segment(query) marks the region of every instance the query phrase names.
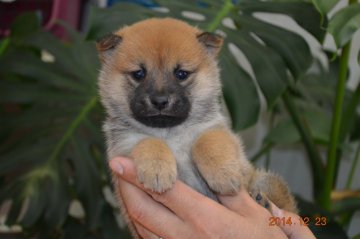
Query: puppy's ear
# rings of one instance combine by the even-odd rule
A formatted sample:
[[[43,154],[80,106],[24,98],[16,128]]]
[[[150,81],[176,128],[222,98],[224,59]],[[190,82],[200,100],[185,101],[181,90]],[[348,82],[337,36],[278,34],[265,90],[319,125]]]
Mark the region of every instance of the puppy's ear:
[[[197,38],[201,44],[202,43],[205,46],[207,50],[211,55],[216,56],[219,52],[223,43],[223,39],[220,35],[213,33],[208,32],[204,32],[197,35]]]
[[[97,40],[96,47],[101,61],[103,62],[105,61],[107,56],[111,55],[111,54],[116,47],[120,44],[122,40],[121,36],[120,36],[113,34],[109,34]]]

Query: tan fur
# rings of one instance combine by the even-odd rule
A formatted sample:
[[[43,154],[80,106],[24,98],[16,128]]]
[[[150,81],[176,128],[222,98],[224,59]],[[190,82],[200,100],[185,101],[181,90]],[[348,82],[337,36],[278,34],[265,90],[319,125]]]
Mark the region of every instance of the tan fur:
[[[240,185],[247,187],[252,173],[252,167],[247,161],[238,139],[226,129],[214,129],[208,131],[201,135],[194,145],[192,151],[194,161],[198,168],[201,174],[205,179],[211,189],[220,194],[234,194],[240,189]]]
[[[287,187],[281,178],[271,173],[255,170],[247,160],[239,137],[230,131],[227,120],[221,112],[219,100],[221,93],[221,84],[216,57],[224,40],[215,35],[206,33],[198,29],[175,19],[166,18],[164,19],[149,19],[120,29],[109,38],[98,43],[98,51],[103,63],[99,78],[99,88],[102,102],[106,109],[108,116],[104,125],[104,130],[106,134],[109,159],[119,155],[133,158],[137,171],[139,181],[143,183],[145,187],[157,192],[163,192],[171,188],[177,178],[185,182],[196,190],[212,199],[217,200],[216,193],[225,194],[232,194],[237,192],[240,187],[245,187],[260,204],[267,205],[267,197],[280,207],[292,211],[296,211],[296,204]],[[191,104],[191,109],[185,121],[179,125],[168,128],[154,128],[146,126],[134,119],[130,106],[129,96],[138,85],[128,74],[137,71],[143,64],[152,77],[144,80],[160,92],[170,81],[175,68],[180,65],[182,69],[193,72],[185,82],[177,83],[188,89],[186,96]],[[116,194],[124,217],[128,219],[126,210],[123,206],[121,193],[117,189]],[[140,238],[131,222],[128,223],[135,238]],[[118,188],[116,176],[114,176],[115,189]],[[256,199],[258,194],[262,195],[261,200]]]
[[[252,179],[250,183],[249,191],[254,195],[258,193],[261,193],[273,202],[280,208],[284,209],[291,212],[297,213],[298,211],[296,206],[296,202],[289,192],[289,190],[286,184],[282,178],[278,175],[268,172],[261,170],[256,170],[252,176]]]
[[[114,48],[115,47],[120,43],[122,39],[119,36],[111,34],[111,35],[106,36],[102,39],[100,39],[96,45],[97,51],[100,53],[99,56],[102,63],[105,63],[105,57],[103,53]]]
[[[130,157],[134,159],[135,164],[137,168],[137,172],[139,181],[144,184],[144,187],[159,193],[163,192],[171,188],[177,177],[176,162],[175,158],[169,148],[163,140],[155,138],[148,138],[139,142],[134,148],[130,154]]]
[[[123,41],[121,45],[122,50],[121,54],[117,54],[115,58],[117,70],[123,72],[136,68],[139,64],[144,63],[150,68],[162,67],[166,69],[174,66],[180,61],[187,65],[184,66],[192,69],[200,67],[206,67],[208,59],[207,60],[205,50],[199,47],[199,43],[187,36],[201,33],[199,30],[181,22],[169,18],[167,19],[150,19],[145,22],[141,22],[133,25],[130,27],[125,27],[115,33],[116,34],[123,37]],[[142,59],[146,59],[146,62],[138,62],[139,58],[140,54]],[[179,47],[174,48],[175,45]]]

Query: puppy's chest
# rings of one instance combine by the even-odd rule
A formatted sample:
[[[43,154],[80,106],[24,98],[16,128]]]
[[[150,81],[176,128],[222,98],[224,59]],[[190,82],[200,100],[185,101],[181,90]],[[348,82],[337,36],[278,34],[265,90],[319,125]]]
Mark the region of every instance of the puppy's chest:
[[[109,143],[109,158],[119,155],[129,155],[132,150],[136,145],[140,141],[146,138],[153,137],[159,138],[165,141],[171,150],[176,159],[178,167],[191,167],[191,150],[192,146],[200,133],[195,131],[188,131],[186,130],[181,132],[181,131],[171,133],[165,132],[157,133],[143,133],[127,132],[123,132],[119,134],[114,131],[110,133],[111,137],[107,137],[113,139]]]
[[[178,178],[193,187],[200,191],[203,186],[200,180],[200,175],[199,175],[192,159],[192,155],[191,153],[193,145],[198,137],[202,132],[195,130],[185,130],[171,134],[158,134],[153,136],[164,140],[167,144],[171,150],[176,160],[177,166]]]
[[[165,140],[170,148],[176,159],[177,165],[177,169],[178,179],[184,182],[199,192],[215,200],[217,199],[209,189],[207,185],[203,179],[200,175],[192,159],[192,147],[194,143],[198,136],[199,132],[193,132],[185,134],[181,134],[177,136],[165,139]]]
[[[197,129],[187,129],[175,132],[165,132],[157,131],[145,133],[137,133],[129,131],[108,131],[108,138],[112,140],[108,140],[108,153],[109,159],[119,155],[129,155],[138,142],[146,138],[153,137],[160,138],[165,141],[176,159],[178,180],[179,179],[184,182],[199,192],[215,200],[216,198],[202,178],[193,162],[191,153],[193,145],[202,132],[207,129],[198,127]]]
[[[185,164],[187,164],[190,160],[191,162],[191,149],[194,142],[196,138],[195,135],[190,136],[188,135],[180,135],[172,137],[164,139],[172,151],[177,161],[178,165]]]

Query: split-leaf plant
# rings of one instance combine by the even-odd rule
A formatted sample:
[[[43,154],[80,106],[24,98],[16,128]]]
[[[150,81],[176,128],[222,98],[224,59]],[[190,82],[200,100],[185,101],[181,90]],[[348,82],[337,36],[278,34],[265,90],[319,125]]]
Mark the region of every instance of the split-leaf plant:
[[[322,128],[307,110],[306,104],[323,103],[313,108],[328,110],[329,118],[333,115],[327,104],[333,105],[333,97],[338,79],[330,80],[333,73],[324,68],[322,72],[310,73],[309,68],[315,61],[307,43],[301,35],[263,20],[258,13],[282,14],[295,22],[321,44],[326,33],[327,20],[322,1],[307,2],[297,1],[233,1],[225,0],[213,1],[207,0],[191,1],[159,0],[151,2],[150,7],[127,3],[118,4],[108,9],[90,8],[88,28],[82,34],[68,27],[69,39],[63,42],[41,29],[35,14],[27,14],[17,19],[12,26],[10,36],[0,41],[0,124],[0,202],[8,205],[9,209],[6,220],[7,225],[21,225],[24,238],[129,238],[128,233],[119,229],[115,218],[117,211],[105,192],[111,184],[109,179],[104,150],[104,139],[100,127],[104,116],[97,94],[96,78],[100,66],[95,51],[94,40],[124,25],[151,17],[172,17],[184,20],[206,31],[215,31],[224,36],[225,42],[220,58],[224,100],[232,120],[234,130],[242,130],[257,122],[260,110],[260,96],[264,96],[268,110],[278,118],[289,116],[290,122],[285,130],[297,129],[293,143],[303,141],[311,163],[315,201],[327,212],[334,210],[329,201],[330,197],[326,182],[330,169],[325,170],[318,148],[319,143],[330,148],[328,135],[322,134],[324,140],[320,142],[315,136],[313,129],[323,133]],[[332,221],[318,233],[319,238],[348,238],[336,221]],[[283,127],[280,122],[264,141],[265,152],[277,145],[276,136]],[[232,52],[238,48],[247,60],[251,69],[242,66]],[[352,119],[356,119],[354,94],[349,91]],[[341,146],[347,143],[352,127],[346,128]],[[83,214],[74,214],[72,208],[75,202],[82,207]],[[323,84],[324,93],[318,94],[310,91]],[[337,141],[336,163],[340,158],[341,145]],[[347,41],[341,37],[339,48],[348,43],[349,38],[346,30]],[[335,23],[342,20],[333,20],[333,32],[340,31]],[[348,211],[347,207],[339,205],[340,210]],[[313,214],[304,208],[303,213]],[[358,136],[353,135],[352,140]]]

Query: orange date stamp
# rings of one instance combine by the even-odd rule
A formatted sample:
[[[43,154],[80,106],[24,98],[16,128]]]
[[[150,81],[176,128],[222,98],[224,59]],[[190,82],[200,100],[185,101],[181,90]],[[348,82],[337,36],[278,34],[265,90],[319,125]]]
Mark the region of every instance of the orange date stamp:
[[[325,226],[327,223],[327,218],[322,216],[317,216],[313,218],[307,217],[295,217],[297,218],[289,217],[269,217],[269,226],[284,226],[288,225],[289,226],[298,225],[303,226],[307,226],[311,223],[316,226]]]

